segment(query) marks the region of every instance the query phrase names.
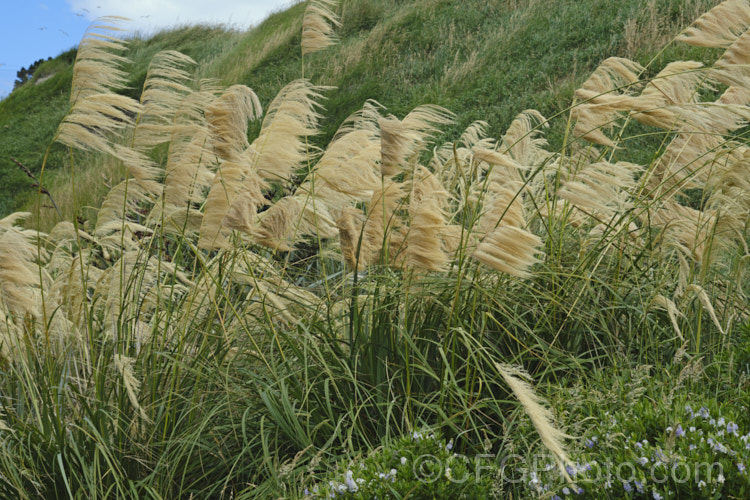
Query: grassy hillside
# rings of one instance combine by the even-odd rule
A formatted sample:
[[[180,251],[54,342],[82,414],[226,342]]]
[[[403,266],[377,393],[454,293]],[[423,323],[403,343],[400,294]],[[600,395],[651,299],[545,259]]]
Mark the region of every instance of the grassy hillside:
[[[265,499],[269,498],[556,499],[695,499],[750,498],[750,178],[750,74],[747,70],[750,0],[726,0],[692,22],[711,2],[529,1],[525,2],[312,0],[275,15],[247,34],[208,27],[177,28],[146,40],[121,41],[110,17],[84,38],[71,69],[72,52],[41,64],[33,80],[2,103],[8,150],[41,177],[63,214],[36,199],[16,164],[3,164],[7,207],[32,208],[0,219],[0,498]]]
[[[394,1],[378,0],[345,0],[341,6],[340,43],[306,61],[307,77],[317,84],[335,87],[326,93],[326,112],[316,144],[326,144],[343,119],[371,98],[381,103],[392,113],[400,117],[419,104],[432,103],[446,107],[457,115],[456,122],[437,139],[453,139],[474,120],[487,120],[490,135],[500,135],[519,111],[533,107],[549,118],[564,112],[572,100],[572,92],[604,58],[615,55],[632,58],[643,64],[658,56],[663,61],[679,59],[706,60],[714,54],[682,44],[661,48],[681,29],[716,0],[628,0],[617,2],[594,0],[507,0],[498,2],[435,0]],[[253,89],[265,106],[284,84],[300,76],[300,32],[304,3],[272,16],[250,32],[236,32],[210,27],[177,28],[146,39],[134,39],[126,56],[134,61],[127,94],[138,98],[151,57],[162,49],[178,50],[198,61],[197,76],[217,79],[224,85],[242,83]],[[68,108],[72,53],[66,53],[42,65],[32,81],[0,102],[0,202],[0,215],[28,206],[36,191],[30,187],[32,182],[8,157],[13,156],[37,173],[58,123]],[[54,144],[49,151],[47,183],[65,207],[68,198],[66,176],[54,177],[67,162],[63,147]],[[99,204],[110,175],[97,164],[95,178],[89,180],[86,203]],[[548,137],[554,147],[560,144],[565,120],[556,120]],[[56,218],[54,210],[47,208],[50,218]],[[643,147],[636,143],[631,146],[637,151]]]

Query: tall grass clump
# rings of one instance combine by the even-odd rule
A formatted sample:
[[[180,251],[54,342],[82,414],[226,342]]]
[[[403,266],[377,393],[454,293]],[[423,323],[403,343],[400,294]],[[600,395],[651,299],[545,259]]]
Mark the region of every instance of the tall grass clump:
[[[0,221],[0,317],[2,321],[0,403],[0,490],[5,497],[241,498],[299,495],[325,472],[325,464],[372,451],[426,426],[457,438],[456,447],[464,453],[497,450],[523,411],[563,472],[569,464],[564,434],[529,381],[555,382],[624,363],[664,364],[686,353],[707,357],[730,350],[738,325],[747,321],[747,249],[750,206],[750,151],[743,135],[750,113],[750,88],[742,49],[750,22],[750,4],[729,0],[703,16],[675,40],[726,50],[712,66],[682,60],[657,69],[620,58],[606,59],[575,93],[575,101],[558,120],[568,121],[562,148],[550,151],[543,134],[550,121],[535,110],[523,110],[500,138],[489,137],[486,122],[475,121],[454,141],[436,145],[435,136],[456,118],[448,109],[422,104],[399,118],[372,100],[345,120],[327,146],[315,147],[310,139],[319,132],[328,89],[303,78],[290,82],[266,105],[247,87],[194,78],[194,60],[175,51],[160,51],[150,62],[139,101],[118,93],[125,83],[124,41],[115,35],[120,19],[106,18],[92,26],[78,49],[69,108],[54,139],[68,148],[71,183],[78,187],[79,159],[98,155],[125,173],[94,213],[73,200],[76,216],[45,233],[19,225],[28,214],[18,213]],[[309,3],[303,23],[301,54],[321,51],[336,41],[337,3],[323,0]],[[629,157],[629,144],[645,134],[661,138],[649,165]]]

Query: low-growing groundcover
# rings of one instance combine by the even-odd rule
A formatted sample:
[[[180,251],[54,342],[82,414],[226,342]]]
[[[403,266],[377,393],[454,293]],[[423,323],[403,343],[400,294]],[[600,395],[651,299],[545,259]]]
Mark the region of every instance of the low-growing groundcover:
[[[332,465],[331,472],[322,479],[310,477],[301,497],[326,498],[432,498],[552,498],[588,499],[611,498],[674,499],[689,498],[747,498],[750,485],[746,468],[750,458],[750,416],[748,412],[750,372],[745,368],[731,376],[738,386],[718,388],[723,398],[698,393],[697,388],[714,389],[707,376],[694,370],[695,364],[689,361],[682,366],[691,372],[690,381],[676,373],[677,382],[653,373],[653,367],[643,366],[622,374],[620,379],[591,380],[585,387],[578,385],[562,391],[553,397],[553,403],[566,426],[575,438],[570,444],[571,463],[566,466],[567,479],[541,444],[527,443],[521,436],[532,436],[534,432],[530,421],[521,419],[500,443],[483,443],[484,450],[466,456],[460,451],[461,435],[449,440],[428,430],[421,430],[375,449],[370,455]]]
[[[609,386],[596,390],[597,382],[588,387],[593,394],[584,395],[574,388],[565,394],[569,398],[560,406],[562,413],[583,417],[583,422],[572,425],[579,433],[570,455],[575,462],[568,471],[576,484],[576,488],[554,471],[530,470],[525,477],[526,495],[530,497],[613,498],[746,498],[750,487],[746,466],[750,457],[750,423],[747,392],[750,381],[750,373],[743,371],[734,375],[724,374],[725,379],[733,379],[739,385],[732,387],[713,386],[706,375],[695,371],[696,364],[687,361],[683,366],[692,380],[680,380],[679,370],[671,384],[653,372],[653,367],[645,366],[623,375],[628,381],[619,387],[617,380],[606,380]],[[711,390],[718,390],[721,397],[711,396]]]
[[[622,58],[607,58],[576,91],[574,103],[554,118],[522,109],[502,136],[493,139],[482,121],[471,122],[455,140],[436,145],[435,138],[456,116],[438,105],[420,105],[398,118],[372,100],[347,118],[325,146],[314,146],[329,89],[304,78],[308,63],[336,41],[337,2],[317,0],[304,5],[299,74],[267,103],[248,87],[198,78],[192,58],[170,49],[153,55],[138,100],[125,94],[124,43],[113,34],[115,18],[93,24],[77,51],[69,108],[54,136],[69,157],[74,216],[45,232],[22,225],[30,213],[14,213],[0,221],[0,496],[10,498],[255,498],[326,496],[417,498],[535,497],[710,498],[744,493],[746,485],[748,323],[748,233],[750,210],[750,151],[744,134],[750,115],[750,87],[744,61],[750,2],[724,1],[683,31],[674,42],[715,49],[719,58],[709,63],[654,60],[655,68]],[[100,207],[80,206],[81,164],[96,158],[118,172]],[[550,149],[543,134],[550,121],[563,121],[563,145]],[[698,481],[680,481],[676,472],[705,466]],[[655,145],[648,161],[642,161],[643,136]],[[43,205],[37,203],[35,221],[42,221]]]

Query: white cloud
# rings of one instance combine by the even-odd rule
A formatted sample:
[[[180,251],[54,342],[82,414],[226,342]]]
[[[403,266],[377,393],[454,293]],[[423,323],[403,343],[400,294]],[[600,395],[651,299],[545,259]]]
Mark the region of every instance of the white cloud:
[[[73,13],[82,14],[91,20],[101,16],[116,15],[132,19],[128,26],[130,29],[148,33],[157,30],[185,24],[205,23],[224,24],[243,29],[260,22],[272,12],[296,3],[294,0],[66,0]]]

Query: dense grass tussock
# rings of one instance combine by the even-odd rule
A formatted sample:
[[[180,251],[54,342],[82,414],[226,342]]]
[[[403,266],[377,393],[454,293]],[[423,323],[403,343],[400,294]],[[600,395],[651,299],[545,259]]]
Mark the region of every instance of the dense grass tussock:
[[[559,119],[568,123],[563,147],[550,151],[542,134],[549,121],[537,111],[522,110],[501,138],[487,137],[485,122],[473,122],[454,143],[432,144],[432,139],[454,119],[447,109],[425,104],[398,118],[372,100],[346,120],[325,148],[313,147],[329,89],[302,78],[288,83],[270,103],[262,103],[249,87],[194,78],[192,58],[170,50],[153,56],[139,101],[115,92],[125,84],[123,41],[114,36],[119,19],[107,18],[92,26],[79,47],[73,74],[70,106],[54,138],[68,148],[74,192],[79,181],[76,157],[99,154],[126,174],[95,213],[80,211],[47,233],[22,228],[23,212],[0,220],[1,420],[0,495],[10,497],[136,497],[141,498],[295,496],[324,472],[326,463],[369,451],[427,425],[459,438],[465,453],[507,440],[519,402],[564,473],[569,462],[562,432],[527,380],[528,372],[543,380],[580,376],[586,367],[615,367],[626,361],[664,365],[727,352],[749,312],[745,294],[750,193],[749,148],[742,134],[750,116],[750,88],[743,51],[750,22],[750,3],[730,0],[704,15],[678,38],[680,42],[725,50],[712,66],[684,60],[653,69],[622,58],[607,59],[575,93],[575,101]],[[308,4],[300,43],[303,57],[335,43],[336,3],[320,0]],[[646,134],[662,139],[647,165],[629,158],[629,143]]]

